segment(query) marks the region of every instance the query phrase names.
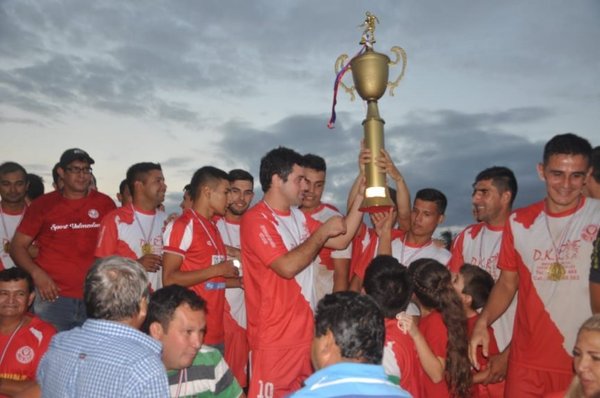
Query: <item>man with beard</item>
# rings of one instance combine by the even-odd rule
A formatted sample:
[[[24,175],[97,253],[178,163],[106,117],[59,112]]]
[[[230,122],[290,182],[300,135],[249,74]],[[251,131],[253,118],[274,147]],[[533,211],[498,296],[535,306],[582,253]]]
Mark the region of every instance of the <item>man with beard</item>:
[[[465,263],[475,265],[485,270],[497,281],[501,271],[498,267],[498,259],[503,228],[511,212],[512,206],[518,190],[517,182],[513,172],[506,167],[494,166],[481,171],[476,177],[473,186],[472,203],[474,212],[479,223],[468,226],[455,239],[452,248],[452,256],[448,265],[451,272],[457,274]],[[496,383],[504,378],[507,370],[509,346],[512,334],[516,304],[516,298],[508,309],[493,325],[495,335],[501,354],[491,357],[488,365],[491,370],[488,378],[483,383]]]
[[[44,320],[51,323],[60,331],[80,325],[85,321],[86,315],[83,299],[83,288],[85,276],[94,261],[94,252],[102,218],[116,207],[111,198],[90,188],[93,159],[84,151],[78,148],[73,148],[65,151],[62,155],[57,168],[57,172],[64,185],[62,190],[46,194],[32,202],[18,228],[11,246],[11,255],[16,264],[25,269],[33,278],[37,293],[34,302],[34,312]],[[28,250],[35,239],[40,254],[34,260]]]
[[[239,286],[239,272],[233,261],[227,258],[226,247],[216,226],[212,220],[215,215],[224,216],[230,202],[231,188],[228,174],[222,170],[211,166],[206,166],[197,170],[192,177],[190,194],[193,200],[192,208],[185,210],[180,217],[168,225],[164,234],[163,275],[164,286],[175,284],[190,288],[207,301],[207,332],[205,338],[205,343],[224,351],[223,317],[225,302],[225,287],[230,286]]]
[[[161,271],[163,242],[162,238],[166,216],[165,212],[156,208],[164,201],[165,193],[167,188],[161,166],[157,163],[144,162],[132,165],[128,170],[126,179],[128,188],[132,195],[132,203],[124,205],[110,213],[102,220],[100,232],[95,254],[98,258],[116,255],[133,259],[137,261],[144,267],[153,290],[159,289],[162,285],[162,278]]]
[[[0,167],[0,216],[1,220],[0,227],[0,239],[2,244],[0,256],[0,270],[14,267],[14,263],[9,253],[10,249],[10,245],[18,225],[23,217],[26,209],[26,197],[28,186],[27,172],[22,166],[14,162],[5,162]]]
[[[246,330],[247,325],[244,293],[242,287],[232,287],[225,290],[226,299],[224,316],[225,350],[224,357],[240,385],[245,388],[247,384],[247,367],[249,356],[249,349]],[[254,180],[252,175],[245,170],[235,169],[228,172],[231,184],[231,202],[224,217],[220,217],[216,223],[222,238],[228,249],[228,257],[240,260],[240,222],[243,215],[249,207],[254,196],[253,186]],[[242,266],[239,273],[242,274]]]

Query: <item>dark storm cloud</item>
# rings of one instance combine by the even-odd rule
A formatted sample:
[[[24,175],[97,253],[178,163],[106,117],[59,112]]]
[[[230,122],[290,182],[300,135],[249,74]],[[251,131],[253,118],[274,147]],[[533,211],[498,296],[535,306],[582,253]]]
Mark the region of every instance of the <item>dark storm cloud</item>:
[[[413,196],[421,188],[434,187],[445,193],[449,201],[446,226],[465,225],[472,222],[470,205],[471,185],[477,172],[494,165],[507,166],[513,170],[519,182],[516,206],[521,206],[540,199],[543,195],[543,185],[537,178],[535,166],[541,158],[544,142],[532,142],[524,138],[528,124],[548,118],[553,114],[552,110],[540,108],[518,108],[492,113],[469,114],[445,110],[410,115],[404,124],[387,127],[385,133],[386,147],[405,177]],[[348,190],[357,173],[357,157],[362,133],[354,126],[350,129],[338,125],[333,132],[324,127],[325,116],[298,115],[287,118],[264,130],[255,130],[239,124],[229,124],[220,145],[223,156],[230,162],[248,168],[256,177],[260,159],[268,150],[280,145],[290,147],[302,153],[310,152],[323,156],[328,164],[327,193],[333,196],[333,203],[343,210]]]

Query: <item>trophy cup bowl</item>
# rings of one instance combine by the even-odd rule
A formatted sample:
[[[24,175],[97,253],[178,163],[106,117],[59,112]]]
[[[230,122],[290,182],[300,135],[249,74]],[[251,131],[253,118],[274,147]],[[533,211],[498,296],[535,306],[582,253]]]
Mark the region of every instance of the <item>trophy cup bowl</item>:
[[[388,85],[389,69],[390,58],[386,55],[372,51],[368,51],[363,54],[355,58],[351,62],[351,70],[355,88],[360,97],[364,100],[369,101],[375,101],[379,99],[384,95]]]

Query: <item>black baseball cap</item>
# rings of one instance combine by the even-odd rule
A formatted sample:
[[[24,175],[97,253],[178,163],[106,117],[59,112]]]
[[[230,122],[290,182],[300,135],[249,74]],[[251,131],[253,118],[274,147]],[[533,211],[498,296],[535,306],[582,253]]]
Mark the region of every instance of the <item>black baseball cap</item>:
[[[59,163],[61,167],[65,167],[69,165],[72,161],[78,160],[86,162],[90,165],[95,164],[94,160],[90,157],[88,153],[81,149],[77,148],[73,148],[67,150],[61,155]]]

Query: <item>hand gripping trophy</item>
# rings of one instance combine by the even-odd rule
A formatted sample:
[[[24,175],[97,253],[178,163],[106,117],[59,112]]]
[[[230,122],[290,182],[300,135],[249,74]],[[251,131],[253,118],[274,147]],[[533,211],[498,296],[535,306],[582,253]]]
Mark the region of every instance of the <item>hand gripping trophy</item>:
[[[364,27],[360,42],[362,47],[358,54],[347,62],[348,55],[344,54],[338,57],[335,64],[335,70],[337,75],[334,90],[334,108],[336,101],[337,89],[340,85],[351,96],[351,100],[355,100],[354,89],[363,100],[367,101],[367,111],[366,118],[363,123],[365,145],[373,155],[371,162],[365,168],[367,184],[364,201],[361,206],[361,211],[372,212],[385,211],[394,205],[388,193],[385,173],[380,172],[375,163],[375,158],[384,146],[384,121],[379,114],[377,102],[383,95],[389,86],[390,97],[394,95],[394,90],[398,85],[404,74],[406,66],[406,53],[401,47],[395,46],[389,50],[397,56],[393,62],[387,55],[374,51],[375,33],[376,24],[380,22],[377,17],[368,11],[364,23],[359,26]],[[398,77],[393,81],[388,81],[389,73],[389,65],[397,65],[402,60],[402,68]],[[354,84],[350,89],[342,81],[343,75],[349,68],[352,72]],[[332,108],[332,117],[329,123],[331,129],[335,120],[335,112]]]

